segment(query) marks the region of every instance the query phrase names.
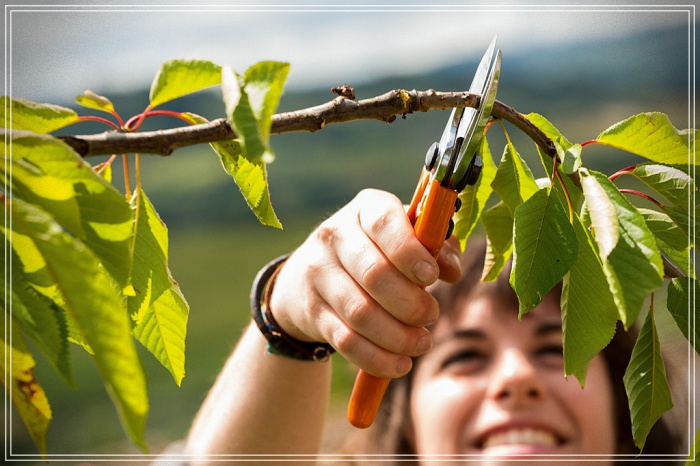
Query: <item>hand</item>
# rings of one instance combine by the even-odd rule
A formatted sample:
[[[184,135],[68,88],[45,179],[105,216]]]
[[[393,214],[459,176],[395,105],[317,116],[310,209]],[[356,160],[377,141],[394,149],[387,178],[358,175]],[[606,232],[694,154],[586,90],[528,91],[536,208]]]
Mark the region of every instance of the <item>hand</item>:
[[[447,241],[436,261],[417,239],[400,200],[391,194],[375,190],[364,190],[347,205],[319,226],[290,257],[279,274],[271,297],[270,308],[281,327],[290,335],[300,340],[328,342],[343,356],[370,374],[381,377],[399,377],[411,369],[411,357],[424,353],[432,346],[432,337],[424,327],[436,321],[439,312],[437,301],[423,288],[440,278],[453,282],[460,278],[458,244],[454,237]]]

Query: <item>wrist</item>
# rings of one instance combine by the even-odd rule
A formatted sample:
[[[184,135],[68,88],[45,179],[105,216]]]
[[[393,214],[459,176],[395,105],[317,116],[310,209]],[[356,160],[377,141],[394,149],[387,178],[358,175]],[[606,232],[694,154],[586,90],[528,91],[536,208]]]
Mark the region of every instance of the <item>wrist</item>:
[[[269,305],[272,292],[277,276],[289,255],[285,255],[271,261],[259,271],[254,281],[250,298],[252,314],[258,328],[266,339],[268,352],[297,359],[323,362],[328,360],[330,356],[335,351],[328,343],[302,341],[286,333],[276,320]]]

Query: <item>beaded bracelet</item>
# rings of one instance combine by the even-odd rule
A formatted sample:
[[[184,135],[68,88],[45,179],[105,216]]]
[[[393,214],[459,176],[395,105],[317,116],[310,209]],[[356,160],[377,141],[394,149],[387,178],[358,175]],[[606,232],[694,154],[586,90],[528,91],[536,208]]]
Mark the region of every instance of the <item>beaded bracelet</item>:
[[[282,266],[289,256],[289,254],[278,257],[267,264],[257,273],[251,289],[250,299],[252,315],[258,327],[267,341],[267,349],[269,353],[277,354],[295,359],[311,361],[326,362],[335,351],[333,347],[327,343],[309,342],[300,341],[287,334],[282,330],[273,317],[269,305],[269,301],[274,283]]]

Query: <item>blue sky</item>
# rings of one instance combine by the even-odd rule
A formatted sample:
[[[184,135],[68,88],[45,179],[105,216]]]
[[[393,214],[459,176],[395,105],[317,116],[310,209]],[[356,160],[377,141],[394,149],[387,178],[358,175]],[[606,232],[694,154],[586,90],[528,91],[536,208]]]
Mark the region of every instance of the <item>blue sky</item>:
[[[32,6],[5,6],[5,94],[37,101],[66,102],[88,89],[99,93],[148,86],[161,63],[174,58],[200,58],[231,66],[240,73],[259,60],[278,60],[292,63],[287,88],[325,87],[346,83],[356,85],[378,76],[427,70],[451,62],[481,55],[493,36],[497,35],[504,57],[552,44],[565,44],[625,36],[642,30],[689,24],[688,8],[665,7],[662,2],[628,5],[623,2],[602,6],[580,4],[566,6],[556,2],[490,2],[486,5],[473,2],[384,2],[377,4],[354,2],[312,2],[297,3],[266,1],[261,6],[252,1],[218,2],[145,2],[129,6],[117,1],[95,1],[45,2]]]

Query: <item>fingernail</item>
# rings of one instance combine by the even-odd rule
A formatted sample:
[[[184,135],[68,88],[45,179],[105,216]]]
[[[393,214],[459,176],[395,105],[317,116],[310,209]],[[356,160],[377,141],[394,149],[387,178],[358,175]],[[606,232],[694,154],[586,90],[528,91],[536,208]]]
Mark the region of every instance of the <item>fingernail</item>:
[[[412,364],[412,360],[408,357],[402,357],[400,358],[399,358],[396,365],[396,369],[399,374],[404,374],[411,370]]]
[[[432,339],[430,335],[426,335],[422,337],[421,337],[418,344],[417,350],[418,354],[422,354],[426,352],[431,349],[432,345]]]
[[[414,269],[414,275],[419,282],[425,285],[429,285],[433,283],[438,279],[439,271],[435,265],[426,261],[422,261],[417,263]]]
[[[457,253],[453,252],[449,252],[451,253],[448,253],[448,260],[451,266],[461,273],[461,268],[462,270],[460,257]]]

